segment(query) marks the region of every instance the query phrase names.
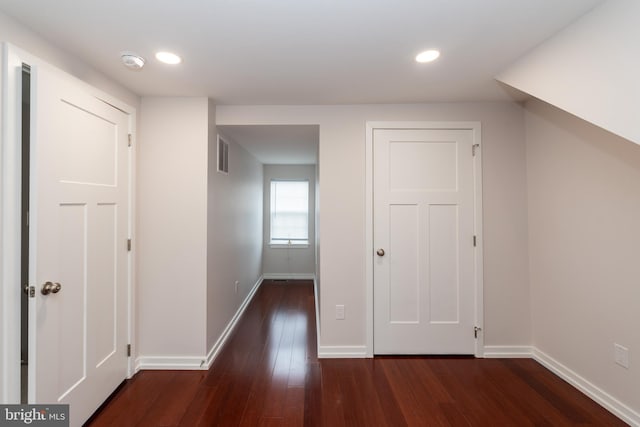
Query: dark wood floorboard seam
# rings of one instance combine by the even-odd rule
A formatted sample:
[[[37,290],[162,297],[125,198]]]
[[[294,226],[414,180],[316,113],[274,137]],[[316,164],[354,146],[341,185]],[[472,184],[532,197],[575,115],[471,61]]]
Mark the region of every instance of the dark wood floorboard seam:
[[[86,424],[92,427],[109,426],[173,427],[214,426],[396,427],[407,426],[622,426],[627,425],[532,359],[488,359],[421,357],[383,357],[371,359],[317,359],[317,347],[313,281],[278,282],[266,280],[262,284],[221,351],[208,371],[142,371],[122,386]]]

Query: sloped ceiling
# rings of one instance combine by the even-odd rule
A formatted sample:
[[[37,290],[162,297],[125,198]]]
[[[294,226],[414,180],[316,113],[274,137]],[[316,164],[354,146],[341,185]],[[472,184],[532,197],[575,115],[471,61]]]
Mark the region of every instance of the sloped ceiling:
[[[637,121],[640,116],[640,56],[638,52],[638,42],[640,38],[640,2],[636,0],[612,0],[593,10],[522,58],[496,78],[501,81],[633,142],[640,144],[640,128]]]

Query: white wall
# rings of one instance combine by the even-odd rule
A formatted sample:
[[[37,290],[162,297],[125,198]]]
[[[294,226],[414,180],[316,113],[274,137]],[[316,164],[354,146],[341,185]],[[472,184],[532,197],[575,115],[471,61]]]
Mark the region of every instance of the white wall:
[[[263,261],[262,268],[264,277],[279,278],[313,277],[316,268],[315,249],[315,194],[316,174],[315,165],[264,165],[264,206]],[[309,245],[305,248],[295,248],[270,247],[269,243],[270,235],[270,186],[271,180],[307,180],[309,184]]]
[[[142,98],[138,151],[138,236],[136,244],[138,252],[138,353],[144,364],[149,357],[160,357],[168,361],[181,358],[200,357],[206,355],[207,229],[208,128],[208,98],[150,98]]]
[[[217,172],[217,143],[215,123],[215,109],[212,105],[210,109],[208,191],[207,242],[207,351],[210,352],[239,307],[260,278],[262,265],[263,195],[263,165],[242,147],[229,138],[224,138],[229,144],[229,171],[228,175]],[[238,291],[234,289],[238,280]]]
[[[138,332],[138,363],[141,368],[180,368],[195,369],[206,366],[207,357],[260,277],[262,257],[262,165],[239,145],[230,142],[228,175],[217,173],[215,105],[206,98],[144,97],[141,104],[138,174]],[[234,289],[238,280],[238,292]]]
[[[63,47],[55,45],[0,11],[0,41],[9,43],[72,75],[136,108],[139,106],[140,98],[135,94],[111,80],[98,71],[69,52]]]
[[[321,299],[321,346],[342,346],[360,353],[366,344],[365,303],[365,257],[373,255],[365,253],[365,121],[372,120],[481,121],[483,130],[484,206],[484,225],[485,345],[531,345],[528,272],[524,119],[521,107],[513,103],[462,103],[458,104],[319,106],[217,106],[217,125],[276,124],[320,124],[319,159],[318,165],[321,181],[319,233],[321,241],[320,251]],[[347,319],[336,322],[333,310],[336,304],[345,304]]]
[[[638,248],[640,237],[640,147],[540,101],[529,101],[526,105],[527,158],[530,258],[534,346],[640,414],[640,298]],[[614,364],[614,342],[630,349],[630,370]]]
[[[526,55],[498,76],[499,80],[623,137],[640,144],[640,128],[637,123],[640,112],[640,105],[637,101],[640,97],[640,56],[637,51],[640,38],[640,2],[636,0],[609,0],[586,15]]]

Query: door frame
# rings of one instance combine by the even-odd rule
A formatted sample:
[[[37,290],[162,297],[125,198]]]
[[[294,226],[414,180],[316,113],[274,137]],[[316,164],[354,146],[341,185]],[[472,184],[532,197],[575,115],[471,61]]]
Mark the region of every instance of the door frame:
[[[373,138],[375,129],[432,129],[471,130],[473,134],[473,142],[475,154],[473,161],[474,193],[474,233],[476,237],[477,245],[474,251],[474,304],[475,310],[474,317],[476,326],[482,328],[475,341],[475,357],[484,357],[484,336],[483,332],[484,320],[483,285],[483,246],[482,195],[482,158],[481,125],[480,121],[458,121],[446,122],[424,121],[366,121],[365,160],[365,275],[366,297],[366,357],[374,357],[374,259],[375,255],[374,240],[374,224],[373,220],[374,212],[373,198],[374,194],[373,182],[374,178],[373,161]]]
[[[137,149],[136,132],[137,113],[135,108],[65,72],[49,65],[48,63],[9,43],[3,41],[0,68],[1,85],[0,122],[2,129],[0,144],[0,175],[2,182],[0,189],[0,202],[1,210],[0,235],[2,239],[0,290],[1,311],[0,326],[0,378],[3,378],[0,388],[0,403],[20,404],[20,328],[15,326],[20,324],[20,280],[21,262],[20,255],[21,239],[20,235],[21,211],[21,78],[22,64],[49,69],[56,73],[62,73],[83,87],[94,97],[129,115],[129,132],[132,136],[132,148],[128,159],[129,183],[129,210],[128,215],[129,235],[132,239],[132,250],[128,253],[127,296],[127,334],[129,343],[135,343],[135,297],[134,288],[135,266],[135,203],[136,153]],[[128,358],[127,377],[129,378],[135,373],[134,356]]]

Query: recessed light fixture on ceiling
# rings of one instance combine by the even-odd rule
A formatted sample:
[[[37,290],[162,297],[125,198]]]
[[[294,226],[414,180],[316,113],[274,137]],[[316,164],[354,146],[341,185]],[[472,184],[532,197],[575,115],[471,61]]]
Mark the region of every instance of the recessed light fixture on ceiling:
[[[139,70],[143,68],[145,61],[142,57],[132,52],[121,52],[121,59],[124,65],[132,70]]]
[[[157,60],[166,64],[174,65],[179,64],[182,62],[182,58],[179,56],[173,53],[165,51],[159,51],[161,52],[157,52],[155,56]]]
[[[421,63],[426,63],[431,62],[437,59],[440,55],[440,51],[433,49],[429,50],[427,50],[420,53],[415,57],[416,62]]]

